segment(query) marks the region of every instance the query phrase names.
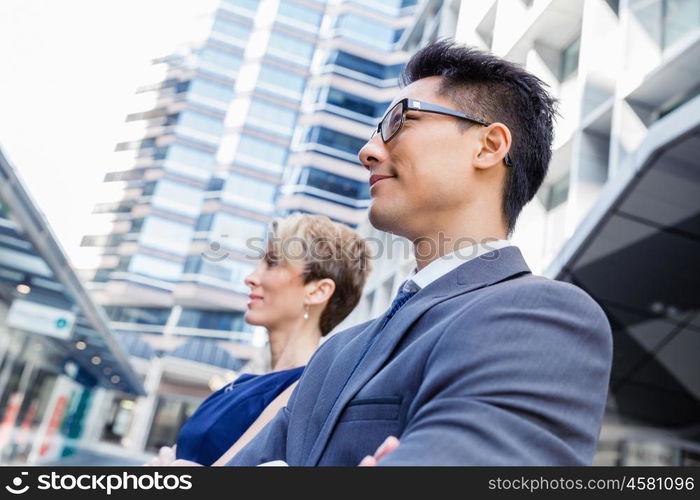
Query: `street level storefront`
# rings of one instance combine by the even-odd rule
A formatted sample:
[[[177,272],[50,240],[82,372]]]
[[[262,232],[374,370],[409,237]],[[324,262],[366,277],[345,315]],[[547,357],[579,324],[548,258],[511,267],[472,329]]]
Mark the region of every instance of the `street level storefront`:
[[[13,168],[0,149],[0,464],[31,464],[54,463],[79,451],[84,442],[103,430],[93,429],[94,413],[102,407],[97,400],[109,393],[129,394],[139,396],[144,394],[142,382],[130,363],[127,354],[109,328],[105,314],[89,297],[42,215],[32,201]]]

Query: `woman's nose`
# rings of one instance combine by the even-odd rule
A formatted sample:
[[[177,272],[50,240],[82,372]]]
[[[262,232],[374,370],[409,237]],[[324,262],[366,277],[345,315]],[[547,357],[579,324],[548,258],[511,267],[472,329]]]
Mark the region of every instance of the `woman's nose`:
[[[259,280],[257,274],[257,269],[250,273],[245,277],[244,282],[248,287],[252,288],[258,285],[259,284]]]

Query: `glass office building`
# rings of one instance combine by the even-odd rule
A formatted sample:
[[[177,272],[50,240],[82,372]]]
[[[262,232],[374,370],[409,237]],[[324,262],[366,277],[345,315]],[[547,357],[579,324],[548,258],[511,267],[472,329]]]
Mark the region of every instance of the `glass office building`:
[[[397,49],[397,43],[412,20],[416,0],[397,0],[380,2],[358,1],[329,2],[327,20],[321,29],[321,37],[311,73],[284,180],[277,204],[282,213],[298,211],[325,214],[334,219],[356,227],[363,218],[369,201],[367,173],[356,156],[396,93],[399,73],[407,58],[406,52]]]

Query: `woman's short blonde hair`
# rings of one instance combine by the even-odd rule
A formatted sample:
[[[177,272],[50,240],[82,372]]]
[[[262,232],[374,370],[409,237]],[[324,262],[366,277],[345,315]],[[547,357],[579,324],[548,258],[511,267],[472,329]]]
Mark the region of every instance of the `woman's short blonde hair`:
[[[295,263],[302,266],[304,283],[326,278],[332,279],[335,284],[335,291],[321,314],[320,325],[322,335],[326,335],[348,315],[358,303],[371,268],[369,248],[365,240],[351,228],[341,223],[333,222],[327,216],[319,215],[293,214],[284,218],[278,218],[272,221],[267,243],[268,257],[279,262]]]

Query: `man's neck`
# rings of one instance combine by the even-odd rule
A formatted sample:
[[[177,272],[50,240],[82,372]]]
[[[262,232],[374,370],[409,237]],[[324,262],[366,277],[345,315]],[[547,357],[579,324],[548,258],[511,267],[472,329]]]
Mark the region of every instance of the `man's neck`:
[[[419,271],[432,262],[447,254],[475,245],[488,245],[489,242],[506,239],[505,231],[495,231],[467,234],[442,232],[436,232],[413,239],[414,249],[414,255],[416,262],[416,266]]]

